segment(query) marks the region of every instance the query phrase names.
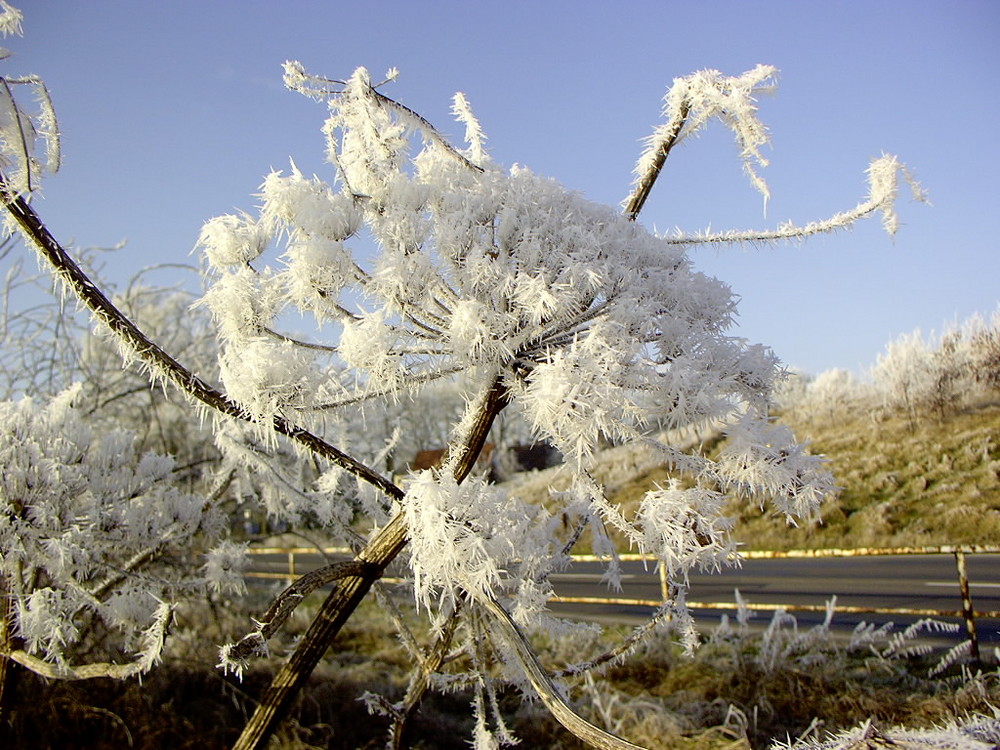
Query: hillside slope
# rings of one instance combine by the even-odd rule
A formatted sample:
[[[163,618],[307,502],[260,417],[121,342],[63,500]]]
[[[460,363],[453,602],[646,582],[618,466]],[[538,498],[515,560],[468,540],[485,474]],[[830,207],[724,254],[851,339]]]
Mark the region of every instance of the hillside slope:
[[[730,511],[738,520],[734,535],[749,548],[770,549],[825,547],[896,546],[1000,543],[1000,404],[993,402],[963,409],[943,418],[930,415],[914,420],[858,406],[845,408],[837,418],[816,419],[791,411],[778,418],[793,429],[800,440],[811,440],[811,451],[827,457],[841,493],[823,503],[820,522],[789,529],[783,520],[752,506],[731,504]]]
[[[818,417],[815,412],[786,411],[777,420],[791,427],[800,441],[809,441],[811,452],[825,456],[841,492],[822,503],[819,521],[791,527],[770,506],[732,500],[725,510],[737,522],[732,534],[744,549],[776,549],[842,548],[963,544],[1000,544],[1000,402],[991,401],[958,410],[942,418],[930,415],[914,420],[859,403],[842,405],[836,413]],[[633,447],[608,449],[596,457],[591,473],[628,515],[635,511],[644,493],[655,484],[665,484],[673,475],[652,450]],[[534,496],[565,488],[569,478],[558,468],[522,474],[506,484],[510,491]],[[661,440],[714,455],[724,443],[717,431],[707,429],[658,435]],[[586,537],[576,551],[586,551]]]

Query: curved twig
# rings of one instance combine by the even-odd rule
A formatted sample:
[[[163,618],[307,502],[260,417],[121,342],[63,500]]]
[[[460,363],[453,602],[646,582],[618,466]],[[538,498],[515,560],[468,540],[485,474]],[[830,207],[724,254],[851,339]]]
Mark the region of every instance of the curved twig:
[[[104,677],[115,679],[126,679],[147,671],[137,663],[120,664],[104,663],[93,663],[76,666],[64,665],[60,666],[44,660],[21,649],[16,649],[8,652],[0,653],[0,656],[10,659],[28,670],[46,678],[67,681],[83,680]]]
[[[330,353],[338,353],[338,348],[333,346],[304,341],[281,333],[266,326],[261,326],[261,330],[266,334],[280,341],[308,349]]]
[[[521,665],[540,698],[554,718],[576,737],[600,750],[643,750],[643,748],[613,735],[595,726],[576,713],[559,691],[538,661],[531,646],[508,612],[491,596],[477,599],[493,617],[498,628],[510,642]]]
[[[158,660],[172,615],[172,607],[161,603],[155,616],[155,620],[146,632],[147,637],[152,641],[136,660],[127,664],[101,663],[93,663],[75,666],[64,663],[52,663],[27,652],[20,648],[10,648],[5,643],[4,650],[0,651],[0,658],[5,657],[33,672],[46,678],[72,681],[104,677],[123,679],[146,673]]]
[[[885,196],[878,196],[861,202],[852,209],[838,213],[825,219],[814,221],[804,225],[785,224],[773,230],[751,230],[685,235],[665,236],[660,238],[664,243],[670,245],[723,244],[765,244],[784,241],[801,242],[810,236],[835,232],[849,227],[858,221],[878,211],[886,211],[887,206],[891,206],[894,198]],[[917,200],[926,200],[916,187],[913,194]]]
[[[223,647],[223,663],[227,665],[234,663],[245,663],[251,656],[262,653],[266,646],[266,642],[287,620],[298,606],[310,593],[327,584],[351,576],[362,576],[378,574],[379,568],[372,563],[356,559],[332,563],[304,574],[278,594],[260,620],[256,621],[257,629],[249,633],[237,642]]]

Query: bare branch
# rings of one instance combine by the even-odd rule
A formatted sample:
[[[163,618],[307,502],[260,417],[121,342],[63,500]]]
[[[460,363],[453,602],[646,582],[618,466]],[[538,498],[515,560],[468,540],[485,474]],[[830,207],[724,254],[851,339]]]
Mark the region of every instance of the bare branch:
[[[351,576],[357,577],[380,573],[379,569],[374,564],[356,559],[333,563],[314,570],[302,576],[282,591],[274,600],[265,614],[256,623],[258,627],[235,644],[228,644],[221,649],[221,661],[224,666],[245,664],[250,657],[257,654],[266,653],[266,642],[287,620],[302,601],[315,590],[329,583]]]
[[[638,181],[635,188],[630,196],[625,202],[624,213],[629,220],[636,220],[661,172],[669,153],[676,144],[679,136],[688,116],[689,106],[686,100],[682,106],[676,119],[671,124],[668,136],[661,141],[651,166]]]
[[[651,618],[635,629],[619,644],[587,662],[567,667],[554,674],[555,679],[587,673],[603,665],[629,654],[643,639],[654,631],[657,626],[674,613],[674,608],[668,604],[658,610]]]
[[[6,657],[38,675],[51,679],[73,681],[97,678],[126,679],[143,673],[148,670],[138,662],[133,662],[125,664],[101,663],[93,663],[74,666],[70,665],[59,665],[48,662],[21,649],[16,649],[8,652],[0,653],[1,657]]]

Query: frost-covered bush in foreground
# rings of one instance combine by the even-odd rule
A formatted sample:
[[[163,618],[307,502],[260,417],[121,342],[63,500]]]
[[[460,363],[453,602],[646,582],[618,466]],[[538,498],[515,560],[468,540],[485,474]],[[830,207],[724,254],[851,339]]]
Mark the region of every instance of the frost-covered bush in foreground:
[[[94,431],[72,403],[78,389],[71,389],[41,408],[28,399],[0,404],[0,584],[7,599],[5,654],[33,671],[53,677],[127,676],[148,670],[158,658],[171,614],[171,603],[184,594],[204,590],[206,579],[186,568],[183,559],[206,540],[216,539],[226,524],[209,499],[184,493],[173,486],[174,461],[168,457],[135,451],[136,436],[123,430]],[[130,664],[94,664],[93,641],[97,627],[117,633],[116,647],[136,654]],[[210,558],[206,573],[214,585],[233,585],[212,561],[229,550],[224,548]]]
[[[82,273],[23,198],[33,180],[2,181],[3,199],[12,219],[62,278],[118,336],[125,353],[210,408],[218,418],[219,445],[236,464],[267,464],[265,451],[287,439],[308,455],[319,480],[293,490],[298,502],[316,503],[326,524],[356,542],[353,520],[360,514],[376,527],[353,562],[333,564],[293,585],[244,641],[223,650],[224,667],[241,669],[310,586],[338,582],[236,746],[260,748],[340,627],[393,560],[408,548],[417,605],[430,614],[438,640],[423,652],[415,648],[416,669],[403,702],[371,701],[392,716],[395,747],[427,688],[470,679],[478,689],[476,747],[512,743],[496,709],[497,680],[535,691],[563,725],[598,747],[635,747],[580,719],[539,664],[521,628],[565,627],[546,614],[549,577],[588,527],[596,550],[614,556],[607,528],[614,528],[635,549],[661,558],[676,594],[655,617],[693,633],[682,602],[689,568],[719,566],[733,557],[728,521],[721,516],[721,494],[730,490],[759,503],[769,498],[790,518],[812,513],[831,481],[819,462],[768,419],[769,398],[783,372],[771,351],[728,334],[736,299],[725,285],[696,271],[687,255],[688,245],[796,239],[844,226],[875,211],[894,232],[897,177],[906,171],[893,156],[870,165],[870,194],[858,207],[823,221],[764,232],[656,236],[635,221],[671,149],[716,117],[735,132],[753,185],[766,195],[759,150],[768,137],[756,114],[755,95],[772,88],[777,71],[764,65],[732,79],[710,70],[677,80],[666,97],[664,124],[650,136],[623,213],[596,204],[525,168],[504,169],[489,159],[482,130],[464,97],[457,94],[453,111],[466,128],[467,148],[454,147],[414,111],[387,97],[363,68],[343,82],[317,78],[289,62],[285,79],[290,87],[327,103],[326,144],[335,179],[330,182],[292,170],[265,177],[257,212],[219,217],[206,223],[201,238],[211,283],[203,300],[219,327],[222,394],[151,342]],[[426,385],[460,375],[468,391],[442,466],[396,484],[373,469],[377,457],[363,431],[345,429],[359,408],[375,413],[419,393]],[[689,470],[696,484],[651,488],[633,517],[612,503],[587,470],[602,440],[647,442],[649,426],[684,426],[719,419],[729,424],[730,446],[717,461],[665,444],[655,445],[665,461]],[[571,486],[538,504],[468,477],[497,416],[510,408],[567,457]],[[22,174],[35,175],[38,165],[9,147],[4,155]],[[315,335],[292,334],[283,321],[313,316]],[[292,486],[294,479],[276,470],[273,479]]]

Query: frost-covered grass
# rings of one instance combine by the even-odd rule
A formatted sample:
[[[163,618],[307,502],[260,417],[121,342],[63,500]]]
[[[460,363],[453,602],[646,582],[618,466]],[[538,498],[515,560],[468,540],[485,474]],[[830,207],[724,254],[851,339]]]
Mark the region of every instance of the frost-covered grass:
[[[931,678],[927,671],[940,656],[908,654],[903,633],[870,631],[850,642],[833,638],[823,629],[799,630],[787,615],[762,632],[736,622],[706,636],[704,645],[689,658],[665,636],[647,641],[639,652],[595,675],[562,678],[572,701],[585,717],[647,747],[710,750],[769,747],[771,741],[847,730],[871,719],[880,727],[902,724],[912,729],[933,727],[975,713],[988,713],[1000,700],[999,673],[973,675],[954,666]],[[166,748],[222,748],[230,745],[281,658],[309,620],[300,614],[281,641],[274,642],[274,656],[256,665],[240,682],[211,668],[212,654],[200,652],[206,641],[228,638],[244,624],[230,602],[217,601],[216,606],[180,611],[178,628],[197,630],[198,636],[176,640],[166,660],[139,683],[102,680],[80,683],[50,682],[25,674],[10,728],[0,738],[9,747]],[[398,642],[390,619],[380,607],[365,604],[312,679],[273,747],[302,749],[307,747],[360,748],[384,746],[385,718],[370,715],[358,697],[367,690],[395,698],[403,693],[408,655]],[[468,707],[473,691],[461,689],[429,694],[413,727],[412,747],[441,750],[466,748],[472,720]],[[538,703],[522,704],[516,694],[499,696],[511,728],[522,740],[520,747],[576,750],[585,747],[556,724]],[[567,638],[532,637],[550,673],[606,649],[621,632],[577,631]],[[430,638],[416,619],[407,619],[418,638]],[[319,600],[310,600],[304,607],[315,608]]]

